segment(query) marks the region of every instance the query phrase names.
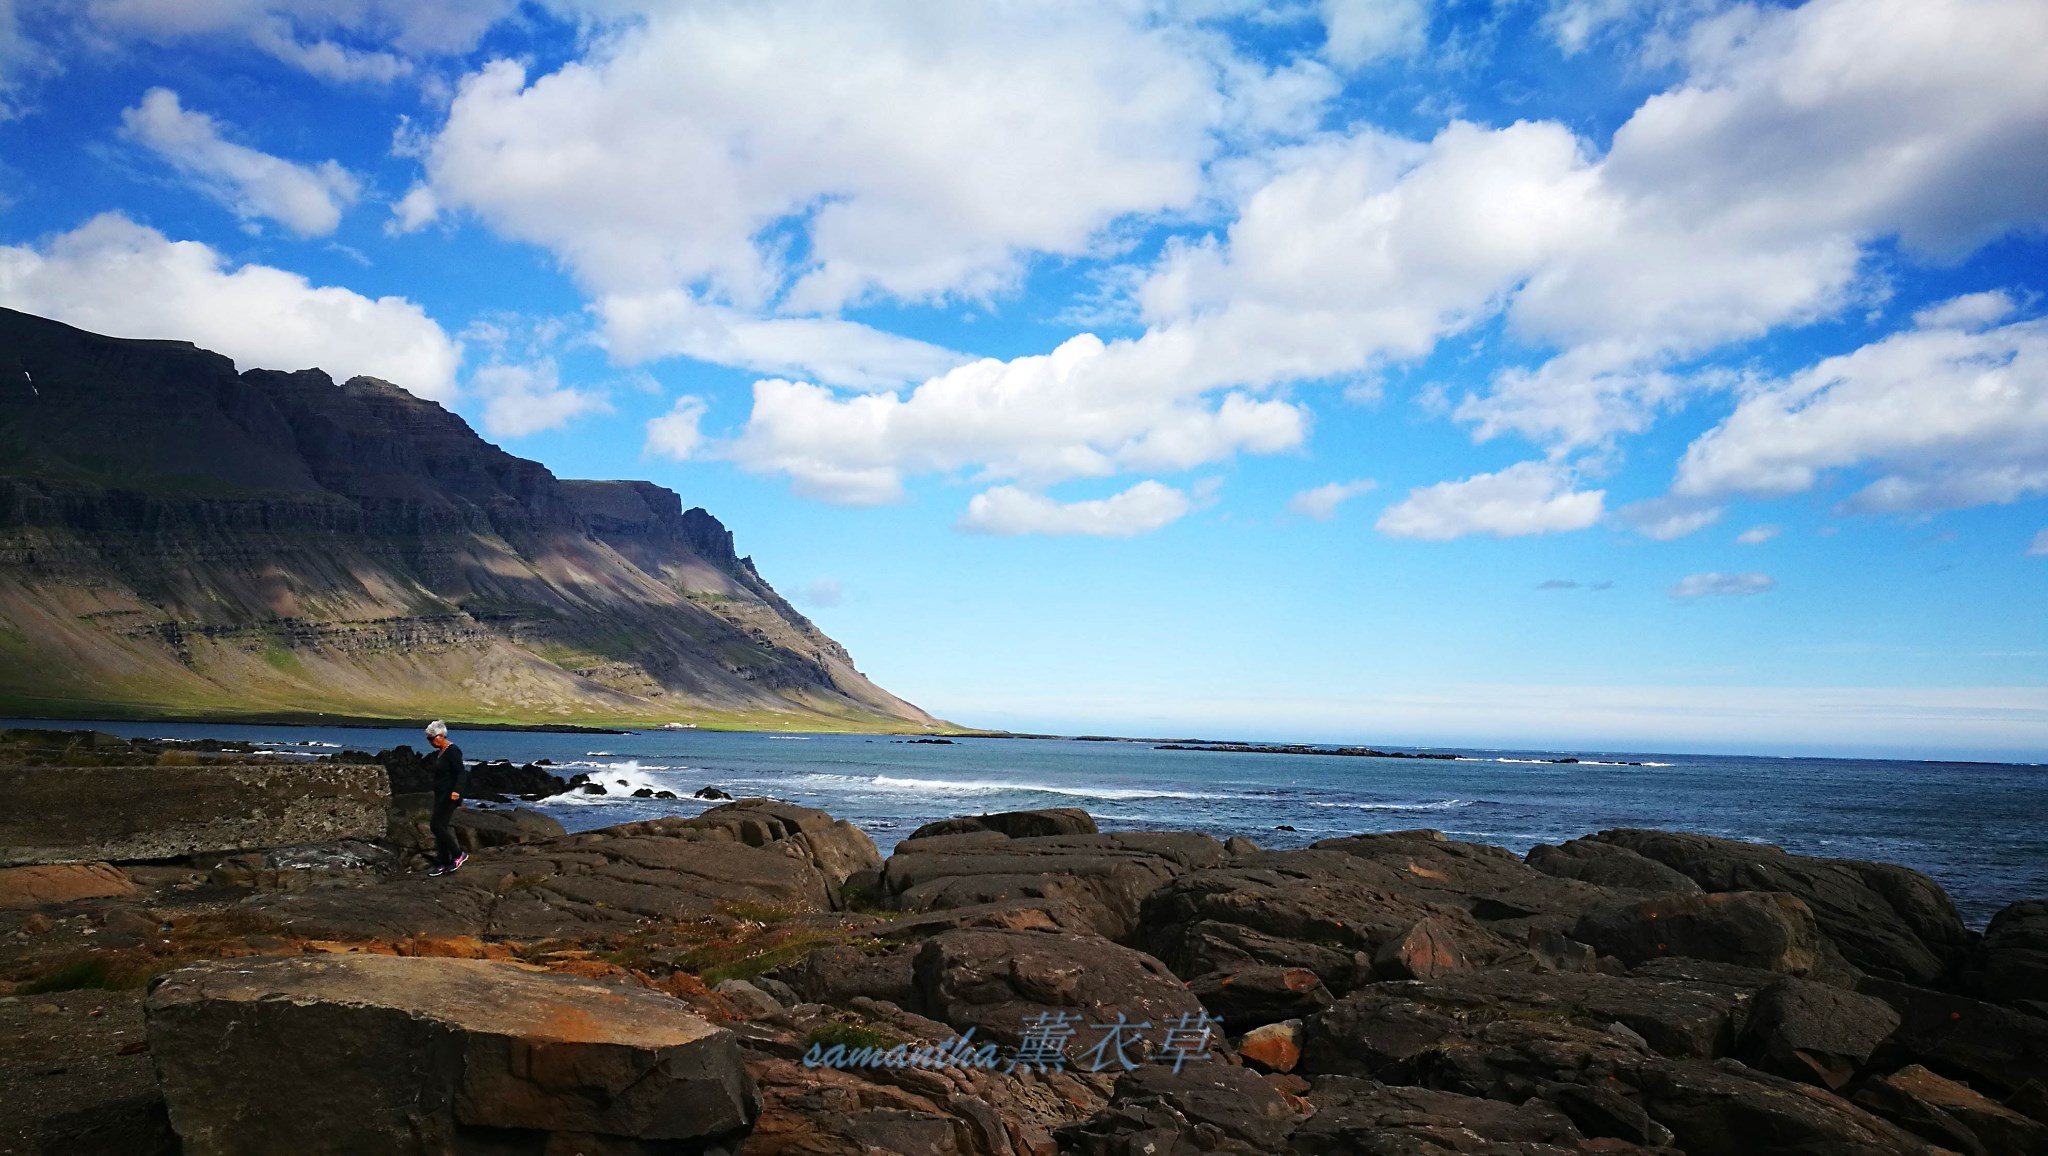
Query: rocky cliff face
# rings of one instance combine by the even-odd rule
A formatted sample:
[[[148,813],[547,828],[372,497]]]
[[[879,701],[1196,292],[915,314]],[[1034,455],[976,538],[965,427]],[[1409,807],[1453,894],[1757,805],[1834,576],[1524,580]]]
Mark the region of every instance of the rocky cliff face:
[[[771,721],[759,712],[787,712],[790,722],[923,723],[934,720],[861,676],[847,653],[774,592],[714,516],[645,481],[565,481],[482,440],[456,415],[375,378],[335,383],[319,370],[237,372],[229,359],[182,342],[115,340],[0,308],[0,713],[274,712],[537,721]]]

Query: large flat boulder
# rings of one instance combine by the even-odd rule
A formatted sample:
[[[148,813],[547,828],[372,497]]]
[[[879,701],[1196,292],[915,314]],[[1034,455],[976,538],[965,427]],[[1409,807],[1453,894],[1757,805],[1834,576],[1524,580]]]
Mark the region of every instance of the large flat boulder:
[[[1804,901],[1819,926],[1849,963],[1871,975],[1925,986],[1942,984],[1966,962],[1972,940],[1951,900],[1938,884],[1923,874],[1897,865],[1793,855],[1775,846],[1694,834],[1638,829],[1612,829],[1589,838],[1622,847],[1676,869],[1708,892],[1764,891],[1794,895]]]
[[[138,893],[141,889],[125,872],[107,863],[73,863],[0,868],[0,909],[28,908],[94,898],[124,897]]]
[[[1821,934],[1810,911],[1796,895],[1767,892],[1724,892],[1678,895],[1600,906],[1581,916],[1570,936],[1632,966],[1667,956],[1686,957],[1799,976],[1821,975],[1845,972],[1830,942]]]
[[[151,992],[147,1004],[149,1040],[171,1119],[188,1156],[236,1156],[240,1154],[477,1153],[586,1150],[650,1153],[735,1133],[753,1118],[757,1101],[731,1034],[702,1020],[665,994],[478,961],[350,955],[209,962],[171,973]]]
[[[1420,973],[1437,974],[1527,959],[1520,945],[1482,924],[1453,896],[1406,885],[1405,870],[1336,849],[1260,853],[1238,857],[1227,865],[1194,871],[1165,883],[1145,899],[1133,941],[1191,980],[1212,972],[1259,967],[1299,968],[1314,972],[1331,991],[1340,995],[1377,978],[1411,978]]]
[[[1192,870],[1225,862],[1230,858],[1220,842],[1204,834],[1143,832],[1011,838],[991,829],[905,841],[884,865],[878,884],[885,904],[901,911],[928,912],[1022,899],[1060,902],[1086,912],[1095,932],[1116,940],[1127,940],[1135,926],[1142,901],[1159,886]]]
[[[415,875],[354,888],[259,895],[243,901],[244,909],[302,935],[329,938],[394,938],[413,935],[537,938],[630,928],[645,920],[673,921],[704,916],[738,905],[799,912],[831,911],[834,897],[810,847],[787,839],[750,847],[725,826],[669,818],[625,825],[536,843],[501,846],[476,853],[458,874],[437,878]]]
[[[176,766],[0,767],[0,795],[10,802],[0,813],[0,866],[161,859],[203,852],[227,852],[293,844],[381,838],[386,832],[389,791],[382,767],[332,763],[302,763],[285,765],[245,764]]]
[[[914,831],[906,841],[949,835],[994,832],[1010,838],[1098,834],[1098,827],[1092,816],[1080,808],[1052,808],[1027,811],[994,813],[940,820],[925,824]]]

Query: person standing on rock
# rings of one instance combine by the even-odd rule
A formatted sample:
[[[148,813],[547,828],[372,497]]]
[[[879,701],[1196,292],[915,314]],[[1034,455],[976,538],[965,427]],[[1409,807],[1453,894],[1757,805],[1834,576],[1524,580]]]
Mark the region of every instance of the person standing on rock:
[[[461,792],[466,788],[467,770],[460,749],[449,740],[446,722],[435,720],[427,725],[425,733],[434,751],[422,761],[430,775],[434,799],[430,827],[436,843],[436,860],[428,875],[441,876],[459,869],[469,857],[461,849],[451,829],[452,818],[461,805]]]

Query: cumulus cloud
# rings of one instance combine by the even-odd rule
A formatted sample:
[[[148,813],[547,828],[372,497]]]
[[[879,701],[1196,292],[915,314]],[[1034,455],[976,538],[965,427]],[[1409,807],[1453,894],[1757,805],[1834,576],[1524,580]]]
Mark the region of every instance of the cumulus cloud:
[[[785,294],[789,310],[824,313],[875,296],[911,301],[988,296],[1014,284],[1025,253],[1086,254],[1119,217],[1190,208],[1204,190],[1204,166],[1225,138],[1287,119],[1285,105],[1326,95],[1297,75],[1268,72],[1233,54],[1221,40],[1151,19],[1138,5],[967,6],[936,0],[872,7],[811,0],[776,3],[653,7],[590,56],[537,79],[513,61],[497,61],[465,80],[425,158],[439,204],[473,210],[500,233],[549,247],[592,289],[622,295],[686,288],[710,300],[758,310]],[[779,225],[802,236],[801,258],[793,257]]]
[[[1922,328],[1978,329],[2001,321],[2016,311],[2017,305],[2009,293],[1999,290],[1961,295],[1917,311],[1913,316],[1914,324]]]
[[[1775,587],[1775,582],[1769,575],[1758,572],[1732,573],[1704,572],[1687,576],[1672,586],[1667,593],[1675,600],[1692,600],[1705,597],[1744,596],[1767,592]]]
[[[484,400],[483,425],[488,435],[501,438],[520,437],[564,426],[579,416],[610,411],[610,405],[602,392],[561,386],[557,364],[549,358],[530,364],[491,364],[477,370],[469,380],[470,391]]]
[[[1749,545],[1758,545],[1772,540],[1782,532],[1782,527],[1774,524],[1761,524],[1742,531],[1735,540],[1738,544]]]
[[[1186,492],[1146,479],[1111,497],[1063,504],[1041,494],[1011,486],[997,486],[973,497],[955,528],[966,532],[1005,536],[1032,535],[1080,535],[1123,538],[1154,532],[1186,515],[1194,506]]]
[[[1346,500],[1373,490],[1377,483],[1367,478],[1348,482],[1334,482],[1296,493],[1288,502],[1288,509],[1298,514],[1324,521],[1334,518],[1340,505]]]
[[[767,373],[806,377],[827,384],[869,389],[926,380],[971,360],[966,356],[928,343],[890,334],[858,323],[834,318],[757,317],[739,310],[706,304],[680,289],[643,294],[604,296],[594,307],[604,326],[605,345],[615,359],[631,364],[676,355]]]
[[[652,456],[666,457],[678,461],[690,460],[700,455],[706,442],[699,427],[708,405],[702,398],[686,395],[676,400],[669,412],[649,421],[644,452]]]
[[[1605,491],[1575,491],[1569,471],[1549,462],[1522,462],[1498,472],[1413,489],[1405,499],[1382,512],[1375,528],[1389,536],[1441,541],[1477,533],[1511,537],[1585,529],[1598,522],[1603,510]]]
[[[515,0],[87,0],[81,16],[102,35],[170,43],[196,38],[237,38],[278,60],[325,79],[341,82],[388,82],[412,73],[418,58],[466,51],[477,43],[489,26],[514,10]]]
[[[451,398],[463,349],[416,304],[400,297],[369,298],[338,286],[315,286],[296,273],[253,263],[231,268],[222,254],[199,242],[172,242],[159,232],[109,212],[51,240],[46,247],[0,246],[0,304],[113,336],[186,339],[234,358],[242,368],[323,368],[338,380],[364,374],[389,380],[424,398]]]
[[[1427,0],[1321,0],[1321,11],[1326,31],[1324,54],[1332,64],[1347,70],[1358,70],[1384,59],[1417,54],[1426,46],[1430,14]]]
[[[1616,510],[1617,517],[1637,533],[1656,541],[1667,541],[1686,536],[1719,521],[1723,514],[1723,508],[1693,501],[1666,497],[1636,502]]]
[[[1226,458],[1237,452],[1270,453],[1298,445],[1307,433],[1307,412],[1292,403],[1232,391],[1213,403],[1180,380],[1149,380],[1121,372],[1130,362],[1128,343],[1107,346],[1092,335],[1070,340],[1048,355],[970,363],[910,390],[846,396],[812,383],[773,379],[756,382],[750,419],[733,447],[733,457],[749,470],[787,474],[801,494],[848,504],[872,504],[900,499],[905,475],[973,469],[983,477],[1016,479],[1038,487],[1073,478],[1104,477],[1126,470],[1181,470]]]
[[[122,112],[123,132],[171,164],[199,189],[244,219],[273,218],[302,237],[329,234],[338,226],[341,214],[360,194],[360,181],[332,159],[310,166],[297,164],[224,139],[219,122],[208,115],[183,108],[176,92],[161,87],[147,91],[139,105]]]
[[[1877,477],[1847,501],[1847,509],[1868,512],[1935,509],[2008,502],[2048,491],[2048,321],[2036,319],[1981,330],[1935,327],[1904,331],[1751,390],[1727,419],[1692,443],[1680,462],[1673,492],[1698,498],[1733,493],[1776,497],[1812,489],[1825,471],[1860,467],[1877,471]]]

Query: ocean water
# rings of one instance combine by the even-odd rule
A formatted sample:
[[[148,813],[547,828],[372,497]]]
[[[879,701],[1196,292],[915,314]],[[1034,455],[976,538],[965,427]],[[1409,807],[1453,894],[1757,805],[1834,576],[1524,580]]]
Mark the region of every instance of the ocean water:
[[[2048,897],[2048,765],[1717,756],[1658,753],[1437,748],[1458,761],[1158,750],[1143,743],[971,738],[933,746],[884,737],[664,731],[617,735],[458,731],[454,737],[471,760],[553,761],[557,774],[589,773],[613,792],[605,796],[570,795],[536,804],[574,830],[702,810],[714,804],[686,797],[708,785],[742,796],[767,795],[824,810],[865,828],[885,853],[918,826],[933,819],[993,811],[1065,806],[1086,808],[1106,830],[1176,829],[1250,837],[1267,848],[1290,848],[1333,836],[1424,827],[1517,851],[1614,827],[1654,827],[1774,843],[1797,853],[1902,863],[1941,882],[1976,927],[2008,901]],[[128,737],[247,739],[289,758],[425,743],[412,729],[290,727],[23,720],[0,725],[93,727]],[[670,790],[686,798],[665,802],[629,797],[639,787]]]

